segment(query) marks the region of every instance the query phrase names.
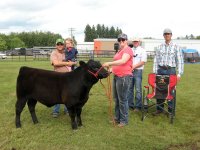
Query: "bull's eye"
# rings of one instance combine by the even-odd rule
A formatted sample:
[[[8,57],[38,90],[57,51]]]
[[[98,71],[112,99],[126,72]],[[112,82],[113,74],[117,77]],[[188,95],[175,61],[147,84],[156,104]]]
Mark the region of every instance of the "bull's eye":
[[[99,69],[100,68],[95,68],[95,71],[98,71]]]

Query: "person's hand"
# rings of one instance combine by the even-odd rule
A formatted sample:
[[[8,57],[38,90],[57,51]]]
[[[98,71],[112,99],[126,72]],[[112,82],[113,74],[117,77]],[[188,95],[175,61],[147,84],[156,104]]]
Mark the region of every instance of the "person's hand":
[[[110,73],[112,73],[112,68],[109,68],[108,71]]]
[[[111,73],[112,73],[112,68],[108,67],[110,66],[109,63],[110,62],[107,62],[101,65],[104,67],[107,67],[108,72]]]
[[[101,66],[105,67],[109,67],[109,62],[106,62]]]
[[[134,71],[135,67],[136,69],[135,65],[132,65],[132,71]]]
[[[68,61],[67,63],[67,67],[68,66],[76,65],[78,63],[76,62]]]

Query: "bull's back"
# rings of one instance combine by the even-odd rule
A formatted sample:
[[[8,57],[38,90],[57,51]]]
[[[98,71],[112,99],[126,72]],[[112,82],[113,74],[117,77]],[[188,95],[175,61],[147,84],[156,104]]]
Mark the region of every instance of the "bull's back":
[[[53,71],[46,70],[33,68],[25,67],[21,67],[19,73],[17,80],[17,97],[26,97],[34,95],[35,97],[32,98],[43,98],[42,96],[49,94],[54,91],[54,94],[58,94],[56,93],[55,92],[59,90],[60,89],[55,90],[59,85],[61,79],[61,74],[58,73]]]

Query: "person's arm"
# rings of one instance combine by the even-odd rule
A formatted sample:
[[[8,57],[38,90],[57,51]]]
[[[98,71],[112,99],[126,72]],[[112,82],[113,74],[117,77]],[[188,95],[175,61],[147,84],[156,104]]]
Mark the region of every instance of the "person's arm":
[[[146,62],[142,61],[138,63],[133,65],[132,68],[133,70],[140,67],[144,65],[145,63]]]
[[[69,66],[69,67],[76,64],[76,62],[69,61],[67,62],[61,62],[57,60],[53,60],[52,63],[53,66],[58,66],[56,67],[61,66]]]
[[[104,67],[115,66],[124,64],[129,60],[131,56],[129,54],[125,53],[122,55],[122,58],[118,60],[110,62],[105,62],[102,66]]]
[[[51,57],[50,55],[51,64],[54,66],[58,66],[56,67],[61,66],[71,66],[77,63],[73,62],[67,62],[58,60],[56,55],[55,52],[52,52]]]

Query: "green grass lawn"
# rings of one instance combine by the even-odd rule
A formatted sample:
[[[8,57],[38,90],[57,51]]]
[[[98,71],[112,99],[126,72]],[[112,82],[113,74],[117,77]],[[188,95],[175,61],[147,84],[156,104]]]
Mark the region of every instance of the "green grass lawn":
[[[52,70],[49,61],[34,61],[22,62],[2,61],[0,63],[0,128],[0,150],[9,150],[13,148],[17,150],[82,150],[89,149],[124,150],[128,149],[133,150],[161,150],[165,149],[170,150],[181,150],[200,149],[200,103],[199,99],[200,95],[199,89],[200,77],[200,64],[185,64],[185,72],[180,82],[177,86],[177,94],[176,117],[173,125],[169,123],[169,118],[163,115],[156,117],[150,116],[142,122],[140,113],[129,112],[129,125],[123,128],[114,127],[109,121],[110,120],[109,111],[109,103],[108,99],[105,95],[105,92],[99,81],[91,90],[89,100],[83,108],[82,118],[84,126],[76,131],[72,131],[69,116],[63,114],[63,106],[59,118],[52,118],[51,113],[53,108],[49,108],[39,103],[36,106],[36,113],[40,124],[33,125],[27,106],[25,107],[21,117],[22,129],[15,129],[15,109],[16,95],[15,91],[16,87],[16,80],[20,66],[28,66]],[[145,71],[143,77],[143,84],[145,85],[147,81],[147,75],[152,71],[152,62],[149,62],[145,67]],[[107,79],[103,79],[103,83],[106,84]]]

